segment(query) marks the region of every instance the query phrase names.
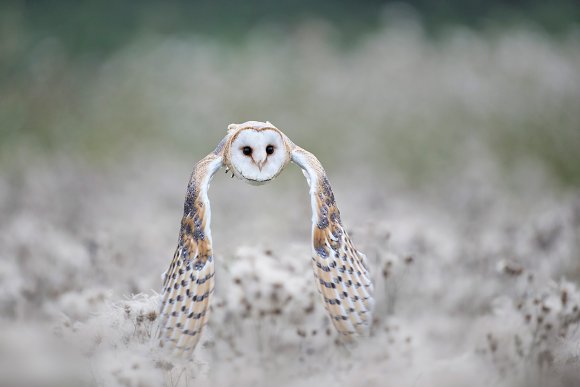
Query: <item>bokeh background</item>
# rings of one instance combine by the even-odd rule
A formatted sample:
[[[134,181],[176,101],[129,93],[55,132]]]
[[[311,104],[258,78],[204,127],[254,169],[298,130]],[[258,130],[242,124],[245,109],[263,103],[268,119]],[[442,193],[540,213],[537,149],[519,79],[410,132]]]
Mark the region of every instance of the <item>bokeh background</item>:
[[[580,384],[580,10],[576,0],[468,1],[214,1],[121,2],[9,1],[0,3],[0,381],[7,385],[178,386],[185,385],[318,385],[322,383],[368,386],[572,386]],[[310,208],[306,184],[298,168],[291,166],[273,183],[257,188],[218,174],[211,186],[213,239],[217,262],[217,286],[211,322],[194,360],[183,364],[160,353],[155,337],[161,275],[169,264],[177,237],[185,188],[194,163],[211,151],[224,135],[228,123],[268,119],[301,146],[315,153],[325,166],[343,216],[356,245],[369,256],[376,287],[377,306],[371,339],[347,346],[336,337],[318,299],[310,266]]]

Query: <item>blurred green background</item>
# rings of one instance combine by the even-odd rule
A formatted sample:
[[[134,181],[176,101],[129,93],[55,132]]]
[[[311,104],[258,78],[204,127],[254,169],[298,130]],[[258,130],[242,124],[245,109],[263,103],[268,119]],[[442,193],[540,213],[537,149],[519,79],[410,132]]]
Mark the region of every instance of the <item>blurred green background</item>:
[[[549,177],[555,184],[574,187],[580,183],[580,7],[575,0],[490,1],[468,0],[391,2],[379,1],[210,1],[122,2],[109,0],[92,2],[52,1],[11,1],[0,4],[0,161],[3,171],[56,157],[115,167],[129,155],[146,151],[151,157],[181,156],[195,159],[209,151],[220,140],[228,123],[249,120],[270,120],[299,144],[319,154],[326,163],[401,175],[406,182],[421,183],[443,176],[450,176],[481,160],[497,164],[508,180],[524,164]]]

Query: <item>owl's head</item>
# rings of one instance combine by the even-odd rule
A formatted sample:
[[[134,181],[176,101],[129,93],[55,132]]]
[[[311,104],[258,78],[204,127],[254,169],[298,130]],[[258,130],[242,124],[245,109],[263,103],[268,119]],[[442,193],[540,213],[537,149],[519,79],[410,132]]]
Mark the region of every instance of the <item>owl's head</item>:
[[[231,136],[226,149],[226,164],[237,177],[251,184],[258,185],[266,183],[276,177],[290,161],[290,153],[287,141],[284,136],[275,126],[268,122],[249,121],[241,124],[232,124],[227,127]]]

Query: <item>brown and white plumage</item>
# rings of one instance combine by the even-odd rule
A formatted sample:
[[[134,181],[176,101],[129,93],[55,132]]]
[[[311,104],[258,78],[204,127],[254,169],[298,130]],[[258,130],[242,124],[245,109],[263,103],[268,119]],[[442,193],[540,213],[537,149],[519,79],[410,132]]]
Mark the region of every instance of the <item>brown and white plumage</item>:
[[[322,166],[314,155],[296,146],[292,151],[292,161],[302,168],[309,184],[313,216],[312,221],[312,262],[317,286],[327,310],[336,329],[343,335],[362,334],[367,333],[371,322],[371,313],[374,301],[372,297],[373,287],[366,261],[366,256],[354,247],[342,224],[339,211],[329,182]]]
[[[176,354],[190,356],[209,317],[209,307],[214,287],[214,266],[210,227],[211,211],[207,193],[211,178],[223,166],[241,179],[251,184],[263,184],[274,179],[291,160],[301,167],[309,183],[312,209],[312,262],[317,286],[325,306],[337,331],[346,336],[368,333],[373,305],[372,288],[365,255],[355,249],[342,224],[339,211],[331,188],[323,168],[315,156],[294,144],[283,133],[268,122],[250,121],[242,124],[229,126],[227,134],[214,151],[196,164],[188,186],[177,249],[164,279],[162,294],[160,329],[161,344]]]
[[[160,327],[160,336],[162,345],[170,345],[178,354],[191,352],[199,340],[202,329],[206,323],[209,316],[209,304],[214,288],[214,263],[212,250],[210,225],[211,215],[210,205],[207,193],[210,179],[222,165],[222,158],[217,150],[213,153],[207,156],[196,165],[189,182],[186,196],[177,249],[169,268],[165,274],[163,284]]]

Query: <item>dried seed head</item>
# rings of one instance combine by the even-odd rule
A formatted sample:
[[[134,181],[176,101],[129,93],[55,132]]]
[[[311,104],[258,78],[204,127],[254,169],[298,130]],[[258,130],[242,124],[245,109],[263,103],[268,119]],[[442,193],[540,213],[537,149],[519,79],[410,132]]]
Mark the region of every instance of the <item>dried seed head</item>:
[[[94,344],[97,346],[102,343],[103,339],[104,338],[100,335],[96,335],[93,339],[94,340]]]
[[[278,293],[274,291],[275,292],[272,292],[270,296],[270,300],[274,303],[278,303],[279,301],[279,297]]]
[[[568,301],[568,292],[565,290],[564,289],[561,293],[561,301],[563,306],[566,306]]]
[[[489,348],[492,353],[495,353],[497,350],[498,346],[498,342],[493,336],[491,333],[488,333],[487,338]]]
[[[548,350],[544,350],[538,354],[538,359],[537,357],[538,365],[541,367],[546,366],[550,366],[553,364],[554,358],[553,354]]]
[[[157,312],[153,311],[150,311],[147,315],[147,319],[150,321],[155,321],[157,318]]]
[[[168,371],[172,370],[174,367],[174,366],[171,362],[165,361],[160,361],[162,360],[155,362],[155,366],[156,368]]]
[[[548,314],[551,310],[548,306],[544,305],[542,305],[542,309],[541,309],[543,313]]]

